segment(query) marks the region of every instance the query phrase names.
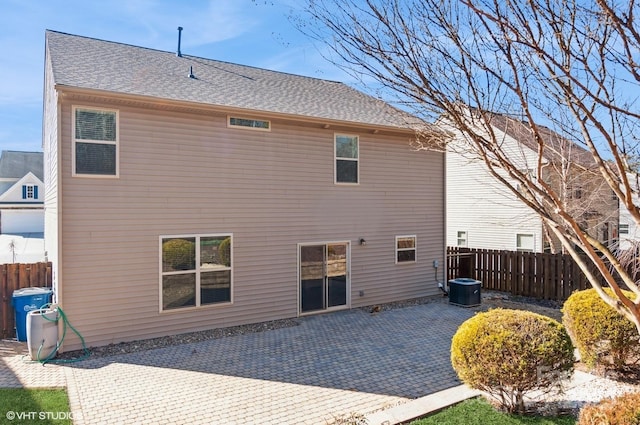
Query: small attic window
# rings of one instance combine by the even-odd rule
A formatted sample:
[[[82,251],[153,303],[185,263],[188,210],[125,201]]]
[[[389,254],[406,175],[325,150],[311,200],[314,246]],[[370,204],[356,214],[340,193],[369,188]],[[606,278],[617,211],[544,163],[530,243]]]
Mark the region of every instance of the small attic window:
[[[263,131],[270,131],[271,129],[270,120],[261,120],[250,118],[238,117],[228,116],[228,127],[242,128]]]

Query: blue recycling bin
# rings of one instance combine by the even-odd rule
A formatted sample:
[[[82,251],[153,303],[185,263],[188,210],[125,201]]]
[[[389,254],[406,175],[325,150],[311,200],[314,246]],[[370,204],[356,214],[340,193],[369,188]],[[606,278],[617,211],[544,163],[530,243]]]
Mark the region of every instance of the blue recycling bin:
[[[34,287],[27,288],[22,288],[14,291],[12,297],[12,302],[15,312],[15,318],[16,336],[18,341],[27,341],[27,315],[30,311],[40,309],[42,306],[51,302],[52,291],[50,288]]]

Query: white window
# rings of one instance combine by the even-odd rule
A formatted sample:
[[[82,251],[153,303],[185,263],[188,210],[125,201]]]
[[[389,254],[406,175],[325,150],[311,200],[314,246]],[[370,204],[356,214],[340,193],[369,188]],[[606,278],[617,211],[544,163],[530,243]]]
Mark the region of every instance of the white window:
[[[457,246],[462,247],[467,247],[468,242],[467,239],[467,231],[458,231],[457,234]]]
[[[396,236],[396,263],[401,263],[416,262],[416,235],[408,235],[406,236]]]
[[[232,267],[233,261],[232,234],[215,235],[160,236],[160,276],[161,311],[223,303],[230,303],[232,299]]]
[[[621,235],[625,234],[629,234],[629,224],[625,224],[621,223],[619,225],[619,234]]]
[[[38,187],[35,185],[23,185],[22,188],[22,199],[37,199],[38,197]]]
[[[534,234],[516,234],[516,250],[526,252],[534,252]]]
[[[242,128],[255,130],[266,131],[271,131],[270,120],[261,120],[250,118],[245,118],[228,116],[228,127]]]
[[[73,162],[73,176],[101,176],[117,177],[119,173],[118,164],[118,111],[113,110],[95,109],[75,106],[73,110],[73,148],[72,152]]]
[[[336,133],[334,146],[335,164],[334,179],[335,183],[359,184],[359,140],[358,136],[342,135]]]

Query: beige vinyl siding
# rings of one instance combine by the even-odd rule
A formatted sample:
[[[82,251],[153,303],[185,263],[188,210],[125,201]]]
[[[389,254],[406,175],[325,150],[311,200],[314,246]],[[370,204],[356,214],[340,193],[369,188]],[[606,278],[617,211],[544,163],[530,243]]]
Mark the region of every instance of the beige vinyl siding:
[[[271,119],[271,133],[227,128],[227,114],[195,114],[136,108],[122,105],[94,105],[86,100],[62,103],[62,163],[59,171],[62,183],[63,272],[62,292],[64,312],[90,345],[95,345],[298,316],[297,243],[351,240],[351,308],[438,293],[432,261],[443,263],[444,235],[443,154],[411,151],[408,136],[391,137],[356,128],[328,129]],[[159,260],[158,237],[162,235],[234,233],[233,303],[159,313]],[[119,109],[120,171],[118,179],[94,179],[71,176],[71,108],[73,104]],[[356,186],[334,185],[334,131],[344,131],[360,136],[360,184]],[[417,235],[418,263],[395,265],[395,235]],[[80,341],[68,334],[64,350],[77,349]],[[360,237],[367,239],[367,246],[357,245]]]

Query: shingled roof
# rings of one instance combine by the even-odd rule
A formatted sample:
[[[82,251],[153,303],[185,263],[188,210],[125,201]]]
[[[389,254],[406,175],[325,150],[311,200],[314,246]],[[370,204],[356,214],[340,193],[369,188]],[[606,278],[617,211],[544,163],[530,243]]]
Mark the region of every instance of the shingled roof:
[[[591,168],[597,166],[591,153],[574,142],[562,137],[561,135],[546,127],[538,126],[538,132],[545,144],[543,154],[545,158],[551,162],[560,162],[564,159],[580,165],[586,168]],[[506,115],[493,113],[490,116],[490,124],[511,137],[520,143],[534,151],[538,151],[538,145],[534,137],[533,132],[528,123]]]
[[[44,172],[43,159],[43,152],[8,151],[4,150],[0,156],[0,178],[17,179],[24,177],[29,172],[31,172],[42,181]]]
[[[273,71],[187,55],[178,56],[174,53],[84,37],[48,30],[46,34],[46,51],[52,65],[54,83],[59,90],[66,87],[104,91],[114,93],[180,101],[234,108],[242,110],[292,115],[301,118],[312,118],[400,129],[410,128],[409,122],[418,123],[417,119],[377,99],[354,89],[343,83]],[[191,69],[195,78],[189,77]]]

